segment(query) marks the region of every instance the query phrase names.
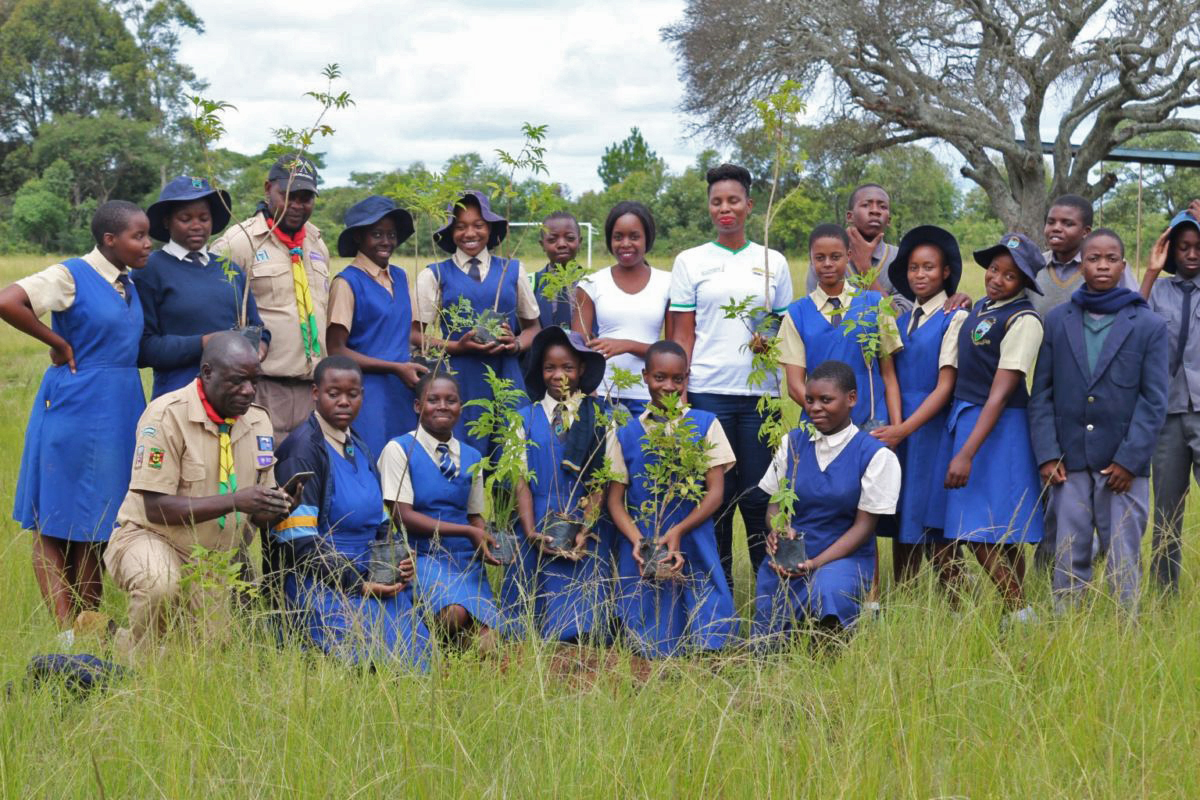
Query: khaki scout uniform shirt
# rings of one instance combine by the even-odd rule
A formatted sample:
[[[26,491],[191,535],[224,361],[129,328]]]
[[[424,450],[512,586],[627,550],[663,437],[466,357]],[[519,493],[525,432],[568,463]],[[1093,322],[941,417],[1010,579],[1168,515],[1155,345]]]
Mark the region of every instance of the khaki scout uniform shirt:
[[[225,530],[221,529],[217,519],[189,525],[168,526],[148,520],[142,491],[189,497],[207,497],[219,494],[219,433],[217,425],[207,417],[194,382],[181,389],[164,394],[151,402],[139,420],[129,490],[117,514],[117,528],[110,540],[110,551],[119,552],[125,539],[131,539],[146,531],[156,534],[168,542],[185,562],[190,559],[195,543],[211,550],[230,550],[243,542],[253,529],[245,513],[237,513],[242,528],[233,524],[234,514],[227,515]],[[233,424],[230,434],[238,489],[259,485],[274,488],[274,444],[271,422],[265,409],[254,405]]]
[[[231,225],[210,250],[227,257],[246,272],[264,325],[272,334],[267,357],[262,364],[264,376],[309,380],[319,358],[307,360],[300,331],[290,252],[268,228],[265,216],[260,213],[241,223]],[[326,349],[325,334],[330,283],[328,250],[318,228],[306,222],[303,261],[308,278],[317,324],[317,332],[323,358]]]

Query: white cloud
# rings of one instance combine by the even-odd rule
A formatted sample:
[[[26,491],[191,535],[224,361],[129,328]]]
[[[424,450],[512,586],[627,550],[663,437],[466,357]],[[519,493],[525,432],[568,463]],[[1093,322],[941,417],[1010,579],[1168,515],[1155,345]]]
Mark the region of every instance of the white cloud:
[[[549,124],[547,163],[552,179],[566,183],[574,194],[600,185],[595,171],[604,148],[638,125],[653,148],[677,171],[693,162],[703,143],[686,137],[687,119],[677,111],[682,93],[672,52],[659,38],[659,29],[684,13],[682,0],[610,0],[601,3],[501,2],[381,3],[368,1],[263,0],[250,4],[228,0],[195,0],[191,3],[206,25],[205,35],[188,37],[179,56],[211,84],[205,95],[232,103],[239,109],[227,115],[224,145],[243,152],[257,152],[272,140],[272,128],[310,125],[319,106],[302,93],[321,87],[320,71],[326,63],[338,63],[356,106],[327,120],[337,129],[333,139],[316,147],[327,152],[326,182],[335,185],[345,182],[352,171],[382,171],[420,161],[439,167],[450,155],[474,150],[490,160],[495,148],[518,149],[521,123]]]

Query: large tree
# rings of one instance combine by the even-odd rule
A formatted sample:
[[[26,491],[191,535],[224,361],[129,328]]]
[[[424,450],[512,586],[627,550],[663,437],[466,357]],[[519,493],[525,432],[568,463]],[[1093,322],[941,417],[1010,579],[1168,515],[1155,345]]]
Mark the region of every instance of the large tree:
[[[1179,116],[1180,111],[1200,105],[1200,2],[1192,0],[804,0],[733,4],[719,0],[689,0],[683,19],[662,33],[676,49],[686,87],[684,109],[699,115],[710,134],[728,137],[754,120],[753,103],[790,78],[828,91],[829,113],[874,125],[874,135],[858,143],[861,154],[899,143],[938,138],[952,145],[966,161],[961,172],[984,189],[995,212],[1008,226],[1039,235],[1049,196],[1072,191],[1094,200],[1114,185],[1115,174],[1089,175],[1109,151],[1145,134],[1174,130],[1200,132],[1200,120]],[[1040,148],[1045,129],[1055,149],[1047,161]]]

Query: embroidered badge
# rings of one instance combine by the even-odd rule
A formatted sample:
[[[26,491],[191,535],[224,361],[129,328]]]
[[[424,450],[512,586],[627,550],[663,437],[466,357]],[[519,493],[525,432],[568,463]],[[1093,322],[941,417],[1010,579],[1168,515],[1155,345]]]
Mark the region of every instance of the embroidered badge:
[[[258,455],[257,460],[258,466],[262,467],[266,467],[271,466],[274,461],[273,456],[269,455]]]
[[[152,426],[147,426],[142,429],[141,434],[143,437],[147,437],[151,438],[155,437],[157,433],[157,429]]]
[[[203,179],[196,177],[191,177],[191,183],[192,187],[198,189],[203,188]]]
[[[263,451],[273,451],[274,445],[273,440],[273,436],[257,436],[257,442],[258,450]]]
[[[994,318],[985,318],[979,322],[972,332],[972,339],[975,344],[979,344],[995,324]]]
[[[255,254],[255,263],[260,263],[269,260],[269,256],[265,249],[259,249]]]
[[[152,469],[161,470],[163,466],[165,454],[163,449],[151,447],[149,451],[149,457],[147,466]]]
[[[1018,237],[1014,236],[1007,239],[1006,246],[1010,249],[1015,249],[1020,246],[1020,241]]]
[[[138,445],[135,456],[134,467],[136,469],[142,467],[145,448],[145,445]]]

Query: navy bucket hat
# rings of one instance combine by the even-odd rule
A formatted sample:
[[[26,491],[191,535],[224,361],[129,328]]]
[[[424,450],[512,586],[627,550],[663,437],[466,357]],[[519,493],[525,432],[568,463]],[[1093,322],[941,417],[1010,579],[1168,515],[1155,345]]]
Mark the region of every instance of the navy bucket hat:
[[[542,373],[542,361],[545,350],[552,345],[563,345],[576,352],[582,358],[583,368],[578,389],[586,395],[591,394],[601,385],[605,374],[605,360],[602,354],[588,347],[583,337],[578,333],[566,330],[556,325],[540,330],[530,345],[530,354],[525,379],[528,394],[536,401],[546,394],[546,387]]]
[[[346,212],[344,218],[345,228],[337,238],[337,254],[341,257],[355,257],[358,251],[358,244],[355,240],[354,231],[371,226],[386,217],[391,218],[396,228],[398,246],[407,240],[414,232],[414,221],[409,212],[396,206],[393,200],[379,195],[372,195],[350,207]]]
[[[893,287],[903,296],[910,300],[915,300],[915,295],[908,282],[908,262],[913,250],[922,245],[933,245],[942,252],[944,261],[949,270],[949,275],[944,284],[944,289],[948,295],[953,295],[957,290],[962,275],[962,259],[957,241],[951,233],[940,227],[931,225],[923,225],[914,228],[905,234],[899,245],[896,256],[889,267],[888,274]]]
[[[1173,253],[1174,241],[1176,231],[1180,226],[1189,224],[1193,227],[1200,233],[1200,223],[1186,210],[1178,213],[1172,218],[1168,227],[1170,242],[1171,246],[1168,249],[1166,261],[1163,268],[1165,272],[1172,274],[1176,274],[1178,270],[1178,266],[1175,262]]]
[[[176,206],[202,199],[207,199],[212,219],[212,235],[216,235],[228,225],[231,217],[231,198],[227,191],[214,189],[207,180],[197,177],[181,176],[174,179],[164,186],[157,201],[148,207],[146,212],[149,222],[149,233],[155,240],[166,243],[171,239],[166,224],[167,218]]]
[[[434,233],[433,237],[435,242],[444,252],[452,254],[457,250],[452,238],[452,233],[456,210],[464,205],[473,205],[477,206],[483,219],[489,224],[490,232],[487,246],[490,251],[498,246],[506,236],[508,231],[508,220],[492,211],[487,196],[478,190],[468,190],[454,203],[447,206],[448,219],[445,225]]]
[[[973,256],[977,264],[985,268],[989,266],[996,255],[1006,252],[1011,256],[1019,271],[1024,275],[1027,288],[1040,295],[1044,294],[1037,284],[1036,273],[1046,265],[1041,250],[1028,237],[1018,233],[1005,233],[997,244],[990,247],[974,251]]]

